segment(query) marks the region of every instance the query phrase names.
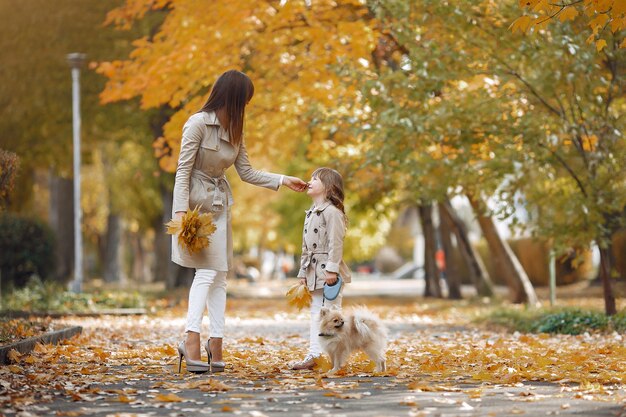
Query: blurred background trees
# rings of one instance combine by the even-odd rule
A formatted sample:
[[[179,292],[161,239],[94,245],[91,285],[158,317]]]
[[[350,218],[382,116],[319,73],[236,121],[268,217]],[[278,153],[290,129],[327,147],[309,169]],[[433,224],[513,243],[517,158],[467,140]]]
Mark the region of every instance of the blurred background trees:
[[[610,0],[575,2],[558,6],[542,1],[525,2],[476,0],[460,2],[386,0],[368,1],[136,0],[99,2],[97,6],[66,0],[52,4],[31,0],[16,5],[0,0],[4,32],[3,42],[1,147],[16,153],[23,164],[8,209],[48,220],[57,237],[57,278],[71,276],[71,147],[70,78],[64,59],[66,52],[85,51],[93,63],[84,76],[83,135],[85,144],[84,231],[89,247],[91,274],[110,282],[165,282],[168,287],[182,285],[188,277],[169,262],[169,243],[161,228],[170,215],[171,193],[183,122],[203,104],[214,80],[226,69],[239,68],[252,77],[257,91],[248,111],[246,141],[254,167],[308,178],[316,166],[330,165],[344,174],[350,223],[345,255],[357,270],[381,269],[425,277],[426,295],[460,297],[460,283],[472,284],[479,294],[492,295],[494,283],[508,285],[511,301],[537,303],[533,284],[546,285],[550,251],[555,255],[561,283],[595,277],[591,247],[598,247],[607,313],[616,311],[612,285],[625,273],[626,147],[624,139],[624,11],[621,2]],[[299,254],[303,211],[311,204],[307,196],[260,190],[232,180],[236,201],[233,211],[236,251],[252,254],[258,264],[264,252]]]

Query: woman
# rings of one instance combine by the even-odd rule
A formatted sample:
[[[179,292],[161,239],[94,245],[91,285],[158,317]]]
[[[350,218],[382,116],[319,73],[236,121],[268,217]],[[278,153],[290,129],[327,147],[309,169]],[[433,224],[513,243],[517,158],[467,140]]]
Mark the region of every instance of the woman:
[[[174,187],[173,211],[175,218],[180,218],[188,210],[201,205],[201,211],[212,212],[216,230],[211,237],[209,247],[192,255],[178,245],[176,236],[172,237],[172,261],[182,266],[197,269],[190,290],[186,329],[187,337],[178,347],[180,357],[179,370],[184,356],[189,372],[219,372],[224,370],[225,365],[222,359],[222,344],[226,298],[226,278],[228,270],[232,268],[232,240],[230,207],[233,203],[231,188],[224,174],[226,169],[233,165],[242,180],[255,185],[276,190],[282,185],[299,192],[306,190],[307,184],[298,178],[254,170],[250,165],[243,139],[245,108],[253,96],[254,88],[250,79],[242,72],[231,70],[221,75],[216,82],[207,101],[201,110],[189,118],[183,128],[183,134]],[[205,346],[209,359],[209,364],[200,361],[200,331],[203,312],[208,303],[210,326],[210,337]]]

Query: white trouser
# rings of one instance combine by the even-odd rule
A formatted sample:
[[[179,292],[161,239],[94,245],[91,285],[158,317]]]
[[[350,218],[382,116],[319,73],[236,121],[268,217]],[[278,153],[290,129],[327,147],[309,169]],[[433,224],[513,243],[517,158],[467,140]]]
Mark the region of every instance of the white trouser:
[[[319,341],[320,325],[320,312],[322,305],[325,307],[337,306],[341,310],[342,296],[342,290],[334,301],[324,300],[322,287],[311,292],[312,298],[310,311],[311,315],[310,330],[310,343],[308,355],[315,357],[320,356],[322,352],[321,346]]]
[[[185,332],[193,331],[200,334],[203,315],[206,307],[208,307],[209,317],[209,337],[214,337],[221,338],[224,334],[225,313],[226,299],[226,282],[227,272],[218,271],[207,269],[196,269],[195,275],[189,293],[188,310],[186,327]]]

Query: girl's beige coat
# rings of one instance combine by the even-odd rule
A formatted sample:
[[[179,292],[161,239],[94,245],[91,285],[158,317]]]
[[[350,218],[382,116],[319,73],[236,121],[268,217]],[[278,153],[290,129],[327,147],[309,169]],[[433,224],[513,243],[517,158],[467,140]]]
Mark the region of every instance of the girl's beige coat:
[[[301,264],[298,277],[307,279],[307,288],[312,291],[324,287],[326,271],[338,273],[347,284],[351,281],[351,272],[343,260],[343,245],[346,227],[343,213],[328,201],[318,208],[314,207],[306,211],[306,215],[304,223]]]

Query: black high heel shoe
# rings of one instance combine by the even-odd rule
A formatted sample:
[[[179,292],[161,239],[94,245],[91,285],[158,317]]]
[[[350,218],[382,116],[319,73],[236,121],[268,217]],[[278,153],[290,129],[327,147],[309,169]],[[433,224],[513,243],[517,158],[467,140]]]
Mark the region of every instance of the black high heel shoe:
[[[179,358],[179,367],[178,372],[181,373],[182,365],[182,361],[183,357],[185,358],[187,370],[194,373],[204,373],[210,370],[210,366],[201,361],[189,359],[186,351],[185,342],[182,340],[178,346]]]
[[[216,362],[212,361],[212,355],[210,349],[210,339],[206,342],[205,346],[206,352],[207,350],[208,362],[209,366],[212,373],[224,372],[226,364],[222,361],[220,362]]]

